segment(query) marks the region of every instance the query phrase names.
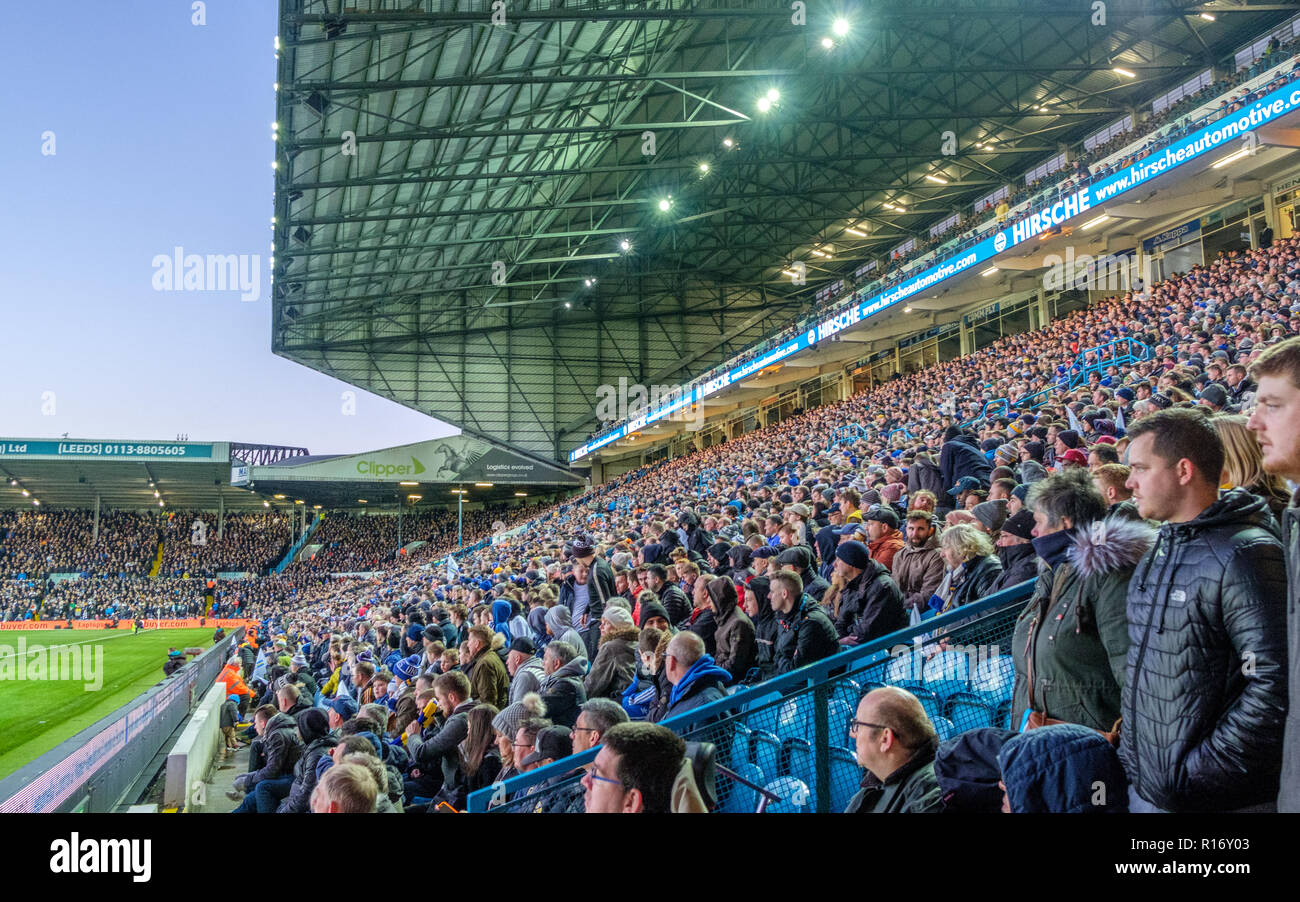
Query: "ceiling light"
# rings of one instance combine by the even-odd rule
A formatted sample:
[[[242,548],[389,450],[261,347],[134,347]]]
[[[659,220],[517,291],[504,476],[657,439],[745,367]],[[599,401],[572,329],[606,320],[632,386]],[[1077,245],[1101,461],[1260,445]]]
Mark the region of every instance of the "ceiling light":
[[[408,494],[407,498],[411,501],[417,501],[422,499],[422,495],[418,494]]]
[[[22,495],[25,497],[30,497],[30,493],[27,489],[22,489]]]
[[[774,88],[768,90],[765,96],[770,102],[774,103],[779,100],[779,91]]]
[[[724,147],[730,149],[734,147],[734,142],[732,138],[728,137],[723,139],[722,143]]]
[[[1204,20],[1212,22],[1216,20],[1216,17],[1210,13],[1202,12],[1199,17]]]
[[[1228,165],[1233,162],[1249,154],[1251,148],[1244,148],[1222,158],[1213,164],[1211,168],[1218,169]]]
[[[516,497],[527,497],[527,493],[521,492],[515,492],[514,495]]]
[[[313,504],[313,509],[316,510],[320,510],[322,507],[322,505],[318,504],[314,505]]]
[[[706,162],[701,162],[698,167],[701,173],[707,174],[709,171],[709,164]]]
[[[671,209],[672,205],[671,197],[667,197],[665,198],[661,198],[658,202],[658,209],[662,212],[667,212]]]
[[[160,493],[159,492],[155,490],[153,494],[154,497],[156,498],[160,497]]]
[[[998,273],[998,268],[996,266],[992,266],[980,274],[985,277]]]
[[[1136,76],[1134,72],[1120,67],[1114,67],[1111,71],[1128,78],[1135,78]]]
[[[903,308],[903,313],[911,313],[913,309],[912,307],[908,306],[907,306]]]
[[[625,239],[620,242],[620,247],[623,252],[628,252],[631,248],[631,244],[629,240]]]
[[[41,505],[39,499],[33,499],[33,505],[37,506]],[[161,506],[161,501],[160,504]]]
[[[819,249],[815,248],[811,252],[815,255],[824,258],[829,258],[831,255]]]
[[[363,504],[368,503],[366,499],[357,499],[357,503],[359,503]]]
[[[299,499],[295,501],[295,504],[305,504],[305,500]]]
[[[489,482],[476,482],[474,485],[477,487],[494,487],[494,484]]]
[[[824,48],[828,50],[834,48],[834,41],[829,37],[822,37],[821,43]]]
[[[850,29],[850,23],[845,19],[841,18],[834,21],[832,31],[839,36],[843,36],[847,34]]]
[[[571,302],[566,301],[564,305],[565,309],[571,309]]]
[[[263,506],[269,508],[270,506],[269,502],[264,500],[263,502]]]
[[[925,179],[937,184],[948,184],[947,180],[941,177],[931,174],[926,174]]]
[[[1109,215],[1103,214],[1081,225],[1079,230],[1083,231],[1088,230],[1110,219]]]
[[[757,107],[760,112],[765,113],[771,110],[772,103],[767,97],[761,97],[757,102]]]
[[[796,273],[788,269],[782,269],[782,274],[789,276],[792,278],[798,277]]]
[[[845,231],[849,234],[859,237],[868,237],[866,233],[862,231],[852,227],[847,227]]]
[[[273,497],[278,500],[282,500],[286,498],[287,497],[283,494],[275,494]]]
[[[420,484],[416,481],[400,481],[398,485],[405,486],[416,486]]]

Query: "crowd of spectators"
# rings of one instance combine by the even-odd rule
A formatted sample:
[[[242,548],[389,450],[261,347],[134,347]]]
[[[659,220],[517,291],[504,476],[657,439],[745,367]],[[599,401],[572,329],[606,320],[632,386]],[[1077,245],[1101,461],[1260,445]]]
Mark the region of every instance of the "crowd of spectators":
[[[264,574],[284,557],[290,543],[290,525],[287,515],[276,513],[241,513],[225,515],[220,529],[218,515],[211,512],[191,512],[179,511],[168,517],[163,526],[163,556],[159,571],[160,576],[183,577],[213,576],[221,572]]]

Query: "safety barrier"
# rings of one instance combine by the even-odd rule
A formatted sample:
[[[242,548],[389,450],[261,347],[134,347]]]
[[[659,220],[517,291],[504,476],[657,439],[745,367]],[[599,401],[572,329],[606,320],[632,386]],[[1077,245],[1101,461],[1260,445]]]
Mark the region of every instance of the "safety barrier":
[[[284,571],[293,561],[295,557],[307,543],[316,529],[323,521],[323,516],[314,512],[313,517],[301,536],[291,545],[285,556],[278,564],[271,568],[271,573],[277,575]]]
[[[1013,675],[1010,652],[1015,619],[1034,589],[1031,580],[966,606],[799,669],[663,722],[689,742],[713,742],[719,762],[747,781],[780,797],[766,811],[843,811],[864,776],[856,761],[848,729],[862,694],[882,685],[898,686],[917,694],[942,740],[977,727],[1009,726]],[[571,793],[583,767],[595,759],[595,749],[470,794],[467,805],[469,811],[550,811]],[[726,778],[718,780],[718,811],[757,811],[758,792]]]
[[[243,636],[236,630],[153,689],[64,742],[0,782],[0,813],[46,813],[76,811],[106,812],[114,809],[192,708],[197,694],[207,691],[224,665],[232,645]]]
[[[220,709],[228,694],[225,683],[215,683],[203,696],[180,737],[167,754],[163,802],[163,807],[184,811],[202,808],[205,802],[203,784],[220,743],[224,744],[220,728]]]
[[[134,621],[129,619],[109,620],[104,619],[86,620],[77,620],[50,620],[38,621],[32,620],[4,621],[0,622],[0,631],[59,630],[75,629],[80,630],[129,630],[134,628]],[[235,628],[255,625],[257,621],[237,618],[187,618],[183,619],[148,619],[142,620],[145,629],[165,629],[210,627]]]

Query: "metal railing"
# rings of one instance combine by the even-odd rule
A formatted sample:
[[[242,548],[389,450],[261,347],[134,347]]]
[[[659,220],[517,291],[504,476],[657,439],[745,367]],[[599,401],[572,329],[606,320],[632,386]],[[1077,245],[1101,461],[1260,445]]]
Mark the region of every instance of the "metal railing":
[[[780,797],[767,811],[843,811],[864,774],[856,763],[847,728],[863,693],[886,684],[908,689],[919,697],[941,740],[981,726],[1009,726],[1013,673],[1010,654],[1015,619],[1032,593],[1035,581],[1028,581],[978,601],[785,674],[663,722],[689,742],[713,742],[718,761],[745,780]],[[595,759],[595,748],[471,794],[466,804],[469,812],[554,810],[570,801],[583,767]],[[757,811],[759,795],[745,785],[719,779],[717,811]]]
[[[107,812],[113,810],[207,690],[212,685],[228,657],[231,645],[243,636],[242,626],[157,686],[0,781],[0,813],[49,813],[74,811]]]

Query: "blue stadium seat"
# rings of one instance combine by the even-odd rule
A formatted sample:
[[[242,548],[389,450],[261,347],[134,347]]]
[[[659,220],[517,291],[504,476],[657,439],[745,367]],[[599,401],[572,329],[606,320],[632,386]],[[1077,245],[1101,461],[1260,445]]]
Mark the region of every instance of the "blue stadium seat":
[[[752,730],[751,739],[751,757],[756,765],[767,775],[771,776],[780,774],[781,741],[773,733],[763,730]]]
[[[787,739],[783,744],[782,752],[783,766],[781,776],[791,776],[804,781],[815,793],[815,777],[816,769],[812,754],[812,744],[806,739]]]
[[[926,687],[932,690],[941,698],[946,698],[954,693],[968,691],[970,683],[970,674],[969,659],[967,655],[957,651],[941,651],[926,661],[923,670],[923,681]]]
[[[832,747],[829,751],[830,779],[830,812],[835,813],[843,812],[858,789],[864,773],[856,761],[854,752],[843,748]]]
[[[889,661],[885,670],[884,680],[887,684],[896,685],[918,682],[918,677],[914,651],[905,655],[893,658]]]
[[[759,797],[758,792],[733,780],[727,779],[725,783],[726,798],[720,810],[730,813],[752,813],[756,811]],[[761,770],[753,763],[748,763],[733,769],[742,778],[757,786],[765,786],[765,777]]]
[[[981,695],[985,701],[994,704],[1011,699],[1014,681],[1014,669],[1013,660],[1010,655],[998,655],[978,664],[971,676],[971,691]]]
[[[944,716],[933,720],[933,724],[936,730],[938,741],[944,741],[953,737],[957,732],[952,721]]]
[[[863,695],[863,691],[860,684],[853,679],[843,678],[837,682],[832,691],[831,696],[832,700],[840,700],[855,708]]]
[[[898,687],[905,689],[915,695],[932,721],[944,716],[943,706],[941,701],[935,692],[925,687],[914,684],[908,684]]]
[[[850,747],[851,743],[848,733],[848,726],[856,711],[856,704],[851,706],[840,700],[833,700],[828,706],[828,728],[829,742],[831,746]]]
[[[851,672],[852,677],[860,683],[869,682],[883,682],[886,675],[886,669],[892,661],[887,659],[885,660],[876,662]]]
[[[744,724],[734,720],[731,725],[733,732],[730,760],[730,766],[738,772],[740,767],[752,763],[751,756],[751,729]]]
[[[993,726],[995,719],[995,707],[987,702],[978,694],[967,692],[958,692],[948,699],[945,707],[947,715],[959,733],[972,729]]]
[[[803,781],[790,777],[781,777],[765,785],[766,790],[780,797],[780,801],[769,803],[765,811],[775,813],[807,813],[815,810],[815,798]]]
[[[794,738],[801,738],[811,735],[813,731],[811,720],[811,695],[804,694],[790,698],[778,707],[777,714],[776,734],[783,740]]]
[[[748,725],[751,729],[775,732],[778,723],[781,695],[776,692],[770,692],[756,699],[747,706],[752,713],[747,718]]]

